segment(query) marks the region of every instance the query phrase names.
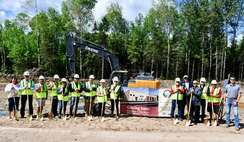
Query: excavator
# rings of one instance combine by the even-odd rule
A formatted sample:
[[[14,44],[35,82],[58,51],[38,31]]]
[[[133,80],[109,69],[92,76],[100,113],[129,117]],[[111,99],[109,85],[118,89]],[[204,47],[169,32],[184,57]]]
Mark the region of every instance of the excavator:
[[[69,34],[66,39],[66,70],[67,72],[68,70],[68,63],[69,61],[71,74],[72,75],[68,76],[68,71],[67,73],[67,77],[71,77],[73,77],[76,72],[75,63],[75,49],[78,48],[89,52],[99,56],[107,60],[111,68],[110,82],[109,85],[111,85],[112,81],[112,80],[116,75],[119,79],[119,84],[122,86],[127,87],[144,88],[148,88],[159,89],[160,85],[159,81],[157,80],[152,76],[138,75],[135,80],[129,80],[129,77],[127,69],[123,70],[122,71],[117,57],[111,52],[104,47],[96,44],[92,42],[81,38],[71,34]],[[74,40],[74,36],[75,37],[86,43],[83,43]]]

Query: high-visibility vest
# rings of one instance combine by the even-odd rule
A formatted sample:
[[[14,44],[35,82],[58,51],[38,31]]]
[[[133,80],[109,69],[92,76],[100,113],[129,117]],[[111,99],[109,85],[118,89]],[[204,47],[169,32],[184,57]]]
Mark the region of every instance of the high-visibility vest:
[[[28,89],[27,91],[27,89],[23,89],[22,91],[21,89],[21,95],[27,95],[27,93],[28,91],[28,95],[33,95],[33,90]],[[28,88],[31,88],[34,84],[32,80],[29,80],[28,84]],[[22,87],[25,88],[26,84],[26,80],[24,78],[21,82]]]
[[[206,92],[208,88],[208,85],[205,84],[203,88],[202,93],[200,97],[200,99],[206,99],[207,97],[207,96]],[[200,87],[200,85],[197,86]]]
[[[171,93],[171,98],[172,100],[176,100],[177,98],[177,92],[175,92],[176,90],[176,85],[173,85],[172,87],[174,92],[176,93],[172,94]],[[183,100],[183,95],[179,90],[178,93],[178,100]],[[179,85],[179,89],[183,89],[183,86]]]
[[[58,94],[58,100],[68,101],[69,99],[69,95],[65,96],[62,96],[62,92],[61,94]],[[64,94],[68,93],[68,89],[67,85],[66,85]],[[60,92],[61,91],[63,87],[61,84],[59,87]]]
[[[96,91],[91,91],[93,92],[85,92],[85,96],[96,96]],[[88,82],[86,82],[86,87],[87,89],[91,89],[91,84],[88,80]],[[97,88],[97,85],[94,81],[93,83],[94,87],[92,88]]]
[[[82,86],[81,82],[78,82],[78,89],[74,81],[71,83],[72,90],[73,88],[75,90],[76,89],[80,90]],[[81,93],[76,93],[76,91],[72,92],[70,92],[70,95],[73,97],[80,97],[81,95]]]
[[[43,84],[44,88],[45,89],[42,88],[40,88],[40,90],[35,92],[35,97],[39,99],[42,98],[46,98],[47,88],[46,84]],[[38,87],[41,86],[41,83],[38,83],[37,85]],[[41,89],[42,89],[42,93],[41,94]]]
[[[111,91],[110,95],[110,99],[114,99],[117,98],[118,94],[118,90],[119,90],[121,86],[119,85],[117,85],[114,90]],[[115,87],[114,86],[114,84],[110,86],[112,87],[111,88]],[[119,97],[118,99],[120,99]]]
[[[106,90],[107,88],[106,87],[102,88],[103,87],[99,86],[97,91],[98,91],[100,95],[106,95],[104,96],[97,96],[97,99],[98,103],[108,102],[107,101],[107,95]]]
[[[220,102],[220,98],[213,97],[209,96],[208,98],[208,102],[219,103]],[[219,93],[220,88],[216,87],[213,94],[215,96],[217,96]],[[212,92],[212,87],[210,87],[210,92]]]
[[[53,88],[51,89],[50,94],[52,96],[58,96],[57,91],[59,85],[60,87],[61,83],[62,82],[58,81],[58,85],[57,86],[55,82],[50,82],[50,86],[52,86],[54,84]]]

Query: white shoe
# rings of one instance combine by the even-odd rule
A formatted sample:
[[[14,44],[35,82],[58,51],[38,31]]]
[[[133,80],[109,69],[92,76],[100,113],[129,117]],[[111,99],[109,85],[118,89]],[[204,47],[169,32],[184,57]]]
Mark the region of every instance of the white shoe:
[[[8,116],[8,119],[11,120],[11,117]]]

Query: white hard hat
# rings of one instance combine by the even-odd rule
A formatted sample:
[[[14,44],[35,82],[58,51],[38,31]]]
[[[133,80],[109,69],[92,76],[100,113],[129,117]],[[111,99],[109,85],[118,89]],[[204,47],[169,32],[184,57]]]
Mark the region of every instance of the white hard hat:
[[[118,81],[118,77],[114,77],[113,80],[114,81]]]
[[[183,79],[184,78],[188,78],[188,75],[184,75]]]
[[[180,82],[181,81],[179,77],[178,76],[175,80],[175,82]]]
[[[94,75],[90,75],[89,78],[94,79],[95,78]]]
[[[79,79],[79,75],[77,74],[75,74],[74,77],[75,78]]]
[[[212,80],[211,83],[212,84],[216,84],[217,86],[217,81],[216,80]]]
[[[25,71],[24,74],[24,76],[29,76],[31,74],[27,71]]]
[[[200,80],[200,82],[206,82],[206,80],[203,76]]]
[[[59,79],[59,75],[55,74],[57,75],[54,75],[54,79]]]
[[[105,83],[105,81],[106,80],[102,79],[101,78],[100,83]]]
[[[61,82],[66,82],[67,84],[67,79],[63,78],[62,78]]]
[[[44,80],[45,79],[44,76],[41,75],[39,78],[39,79],[43,79]]]

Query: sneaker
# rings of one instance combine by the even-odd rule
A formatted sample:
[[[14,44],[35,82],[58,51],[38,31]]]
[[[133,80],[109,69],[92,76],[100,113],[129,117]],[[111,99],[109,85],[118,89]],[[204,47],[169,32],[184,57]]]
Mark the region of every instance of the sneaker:
[[[236,129],[235,127],[236,131],[240,131],[240,130],[237,126]]]
[[[217,121],[217,126],[219,126],[219,121]]]
[[[12,118],[8,116],[9,121],[10,119]]]
[[[61,115],[59,115],[58,118],[61,119]]]
[[[194,122],[194,125],[197,125],[197,122]]]
[[[182,121],[184,120],[181,118],[177,120]]]

